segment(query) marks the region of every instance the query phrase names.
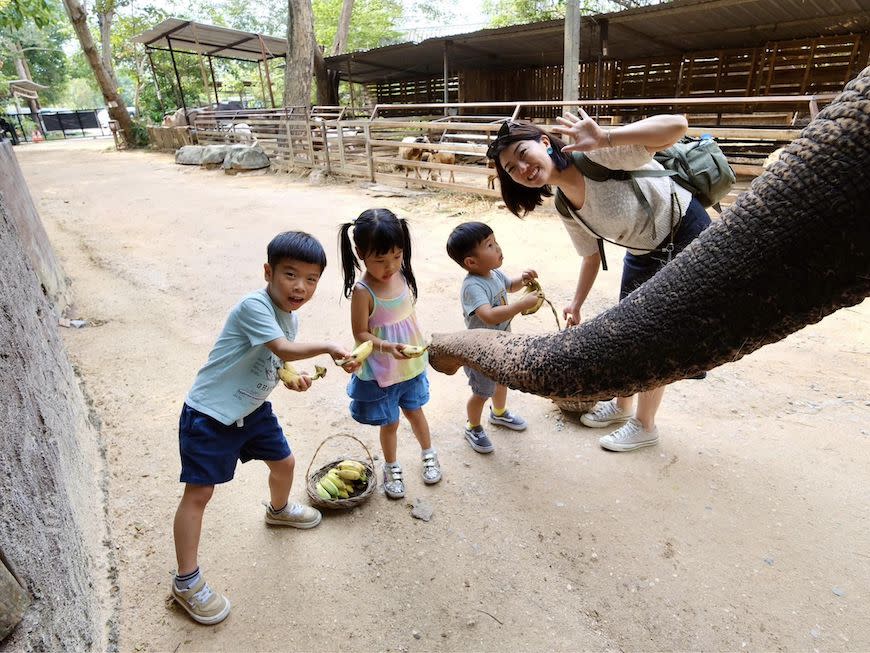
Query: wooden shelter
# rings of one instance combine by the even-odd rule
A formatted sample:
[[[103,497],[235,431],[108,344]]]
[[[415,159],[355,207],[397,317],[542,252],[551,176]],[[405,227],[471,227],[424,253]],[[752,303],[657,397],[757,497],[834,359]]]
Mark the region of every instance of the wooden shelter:
[[[286,58],[288,44],[286,39],[174,18],[168,18],[152,28],[134,37],[132,41],[144,44],[156,85],[156,74],[151,54],[152,50],[169,51],[183,109],[187,113],[187,105],[176,63],[175,53],[192,54],[198,56],[204,87],[213,87],[216,105],[220,103],[218,92],[219,84],[215,79],[212,58],[257,62],[261,81],[268,90],[271,106],[276,107],[269,64],[273,58]],[[207,61],[211,84],[205,66]]]
[[[827,0],[823,3],[800,0],[676,0],[671,3],[581,18],[580,99],[789,95],[836,92],[869,62],[870,50],[870,0]],[[562,99],[563,38],[564,20],[545,22],[480,31],[334,56],[326,59],[327,67],[344,80],[365,84],[376,103],[478,102]]]

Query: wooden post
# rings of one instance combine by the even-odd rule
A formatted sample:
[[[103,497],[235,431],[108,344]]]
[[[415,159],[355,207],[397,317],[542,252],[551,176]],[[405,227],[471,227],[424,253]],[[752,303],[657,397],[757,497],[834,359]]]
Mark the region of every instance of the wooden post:
[[[574,101],[578,99],[579,93],[579,70],[581,27],[579,0],[566,0],[566,15],[564,23],[564,61],[562,97],[564,101]],[[562,110],[576,112],[576,106],[565,105]]]
[[[215,109],[219,109],[219,98],[215,76],[212,61],[212,57],[208,55],[208,60],[215,97],[216,105]]]
[[[323,149],[325,156],[326,170],[328,175],[332,173],[331,167],[331,163],[330,159],[328,138],[325,123],[321,123],[321,131],[323,142]]]
[[[354,97],[353,84],[351,72],[350,59],[350,54],[346,60],[347,76],[350,98],[350,106],[353,107],[355,106],[355,101]]]
[[[155,68],[151,54],[151,49],[146,46],[146,52],[155,86],[156,95],[159,105],[161,109],[161,113],[166,113],[163,103],[161,93],[158,82]]]
[[[5,559],[0,551],[0,643],[8,636],[22,619],[31,601],[28,594],[6,565]]]
[[[370,180],[375,183],[375,173],[371,141],[370,125],[364,125],[364,131],[366,143],[366,154]]]
[[[294,167],[296,158],[295,153],[293,142],[293,138],[290,121],[290,116],[286,116],[287,120],[286,126],[287,138],[291,167]]]
[[[339,156],[341,168],[344,169],[347,164],[345,151],[344,147],[343,132],[343,128],[341,120],[338,120],[336,124],[337,126],[337,139],[339,151]]]
[[[443,46],[443,101],[444,105],[443,115],[448,116],[448,110],[446,106],[449,102],[448,79],[449,75],[449,58],[448,54],[450,41],[445,40]]]
[[[275,103],[269,67],[268,63],[269,59],[266,55],[266,48],[262,36],[257,34],[259,40],[263,62],[263,66],[265,70],[271,104],[271,108],[275,108]]]

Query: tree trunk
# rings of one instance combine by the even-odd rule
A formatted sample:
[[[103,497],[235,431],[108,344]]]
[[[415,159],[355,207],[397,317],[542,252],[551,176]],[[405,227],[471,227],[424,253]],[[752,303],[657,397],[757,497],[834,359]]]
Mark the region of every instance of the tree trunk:
[[[333,85],[332,76],[327,69],[321,49],[321,46],[315,44],[314,51],[314,70],[316,85],[317,104],[332,106],[338,104],[337,85]]]
[[[315,43],[313,25],[313,15],[311,0],[288,0],[288,14],[287,31],[288,49],[285,76],[284,106],[311,106],[311,89]]]
[[[110,117],[118,122],[124,139],[128,146],[132,146],[134,142],[132,121],[124,103],[110,74],[105,67],[95,46],[93,38],[87,24],[87,18],[83,5],[77,0],[62,0],[69,16],[86,58],[94,74],[107,105],[107,109]]]
[[[22,47],[17,41],[12,40],[12,51],[16,70],[20,78],[33,82],[31,71]],[[31,98],[25,98],[27,104],[29,108],[31,116],[38,128],[44,133],[45,129],[41,117],[39,113],[40,107],[38,100]]]
[[[721,217],[658,274],[610,310],[581,325],[549,336],[525,336],[485,330],[436,335],[429,350],[430,363],[441,372],[454,373],[459,365],[469,365],[508,387],[544,396],[590,399],[627,395],[648,390],[740,358],[766,344],[775,342],[841,308],[859,303],[870,294],[870,137],[870,70],[869,66],[786,147],[779,161],[754,182]]]
[[[347,48],[348,37],[350,26],[354,0],[343,0],[339,21],[332,47],[331,55],[343,54]]]
[[[111,31],[112,23],[115,17],[114,4],[110,4],[108,10],[104,12],[97,11],[97,16],[100,36],[101,48],[101,61],[112,81],[114,89],[118,89],[120,87],[114,68],[112,58]]]

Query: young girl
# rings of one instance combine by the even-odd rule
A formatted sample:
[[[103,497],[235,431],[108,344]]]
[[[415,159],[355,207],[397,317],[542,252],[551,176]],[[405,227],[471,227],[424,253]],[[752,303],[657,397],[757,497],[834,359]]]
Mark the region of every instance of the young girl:
[[[351,413],[356,422],[380,426],[380,440],[384,458],[384,487],[388,498],[404,498],[405,490],[401,467],[397,460],[397,434],[400,408],[409,422],[422,450],[422,473],[425,484],[438,484],[442,476],[436,452],[432,447],[428,423],[422,409],[429,399],[426,354],[410,357],[402,353],[405,346],[424,346],[424,338],[416,319],[414,306],[417,296],[417,287],[411,265],[411,244],[407,223],[386,209],[371,209],[363,212],[355,221],[341,225],[339,236],[344,280],[344,296],[351,298],[351,322],[356,342],[372,341],[374,350],[351,379],[348,388]],[[365,269],[361,279],[356,280],[360,259]],[[348,234],[353,228],[353,248]]]

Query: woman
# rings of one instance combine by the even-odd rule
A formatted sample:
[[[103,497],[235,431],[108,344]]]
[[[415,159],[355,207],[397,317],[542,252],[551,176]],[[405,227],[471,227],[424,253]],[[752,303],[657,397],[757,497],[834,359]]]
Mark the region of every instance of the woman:
[[[506,122],[486,154],[494,160],[505,205],[517,216],[530,212],[552,194],[551,186],[556,186],[556,206],[578,254],[582,257],[579,278],[573,299],[563,310],[568,326],[579,324],[582,306],[604,261],[602,238],[628,248],[624,261],[620,300],[658,272],[673,256],[687,246],[711,221],[699,201],[665,175],[595,181],[581,173],[581,166],[589,172],[585,158],[612,170],[663,170],[651,155],[676,143],[687,131],[687,121],[680,115],[659,115],[605,131],[581,109],[579,117],[567,112],[551,134],[530,123]],[[584,425],[597,428],[621,423],[621,427],[599,440],[602,447],[614,451],[628,451],[658,443],[655,415],[663,397],[664,386],[639,394],[636,414],[632,413],[633,397],[620,397],[601,403],[580,418]],[[567,145],[556,134],[568,137]]]

